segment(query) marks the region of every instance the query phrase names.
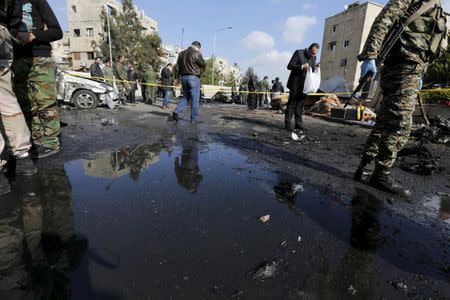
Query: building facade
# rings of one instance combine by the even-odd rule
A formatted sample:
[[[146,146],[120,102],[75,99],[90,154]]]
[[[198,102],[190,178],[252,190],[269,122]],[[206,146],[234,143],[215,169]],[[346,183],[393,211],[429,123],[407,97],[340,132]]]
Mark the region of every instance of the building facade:
[[[345,10],[337,14],[326,19],[321,57],[321,64],[322,80],[325,81],[340,76],[344,77],[348,89],[352,90],[358,85],[360,70],[360,64],[357,59],[358,54],[360,54],[370,31],[372,25],[384,6],[370,1],[362,4],[358,2],[346,6]]]
[[[64,32],[63,37],[61,40],[51,43],[52,45],[52,57],[54,61],[59,67],[59,68],[66,69],[70,67],[72,57],[70,51],[69,32]]]
[[[117,11],[121,11],[121,2],[114,0],[99,0],[95,1],[85,0],[67,0],[67,11],[69,26],[70,52],[72,56],[73,67],[89,66],[93,61],[96,56],[107,56],[107,54],[101,53],[99,46],[104,27],[100,16],[104,8],[109,7]],[[158,23],[154,20],[146,16],[144,12],[135,6],[137,14],[146,33],[152,34],[158,31]]]

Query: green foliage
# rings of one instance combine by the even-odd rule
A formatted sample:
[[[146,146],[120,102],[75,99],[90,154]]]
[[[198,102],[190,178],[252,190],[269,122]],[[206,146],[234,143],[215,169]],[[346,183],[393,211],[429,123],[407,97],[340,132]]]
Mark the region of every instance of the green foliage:
[[[429,66],[428,71],[425,77],[424,81],[426,85],[440,84],[441,85],[450,85],[450,46],[446,53],[431,65]]]
[[[213,62],[213,58],[211,58],[205,61],[206,66],[201,79],[202,84],[207,85],[211,85],[212,81],[212,76]],[[221,79],[222,81],[222,76],[218,69],[216,68],[214,71],[214,83],[216,86]]]
[[[450,89],[434,89],[432,90],[426,90],[421,92],[423,99],[424,103],[433,104],[446,104],[450,102]]]
[[[113,58],[115,59],[121,54],[125,55],[130,63],[134,64],[139,69],[146,69],[147,65],[152,65],[154,69],[158,69],[160,65],[161,40],[157,33],[150,35],[145,33],[134,8],[132,0],[122,0],[122,11],[114,11],[110,17],[111,37]],[[109,56],[109,45],[107,23],[107,13],[103,10],[100,16],[103,24],[104,32],[101,36],[101,49],[103,54]]]
[[[229,73],[225,80],[225,86],[234,87],[232,86],[237,86],[238,84],[238,83],[235,77],[231,72],[230,75]]]

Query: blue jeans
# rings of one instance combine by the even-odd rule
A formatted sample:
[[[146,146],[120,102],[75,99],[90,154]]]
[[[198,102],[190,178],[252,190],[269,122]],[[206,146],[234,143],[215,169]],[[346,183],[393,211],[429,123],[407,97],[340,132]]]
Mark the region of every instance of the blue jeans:
[[[182,77],[183,98],[179,100],[178,106],[176,107],[175,112],[178,114],[182,112],[189,103],[191,106],[191,121],[198,121],[199,110],[200,88],[200,78],[194,75],[187,75]]]
[[[163,105],[169,105],[170,101],[171,103],[172,97],[172,91],[170,90],[164,90],[163,92],[164,94]]]

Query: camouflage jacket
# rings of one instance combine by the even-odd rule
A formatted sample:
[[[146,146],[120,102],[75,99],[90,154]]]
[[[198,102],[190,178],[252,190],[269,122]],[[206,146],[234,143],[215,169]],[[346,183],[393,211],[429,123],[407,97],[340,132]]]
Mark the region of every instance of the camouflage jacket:
[[[119,80],[127,81],[128,80],[128,76],[127,69],[124,64],[118,61],[115,64],[114,69],[116,75]]]
[[[422,3],[422,0],[390,0],[378,16],[375,21],[372,27],[362,52],[357,58],[361,61],[368,59],[376,59],[385,39],[389,32],[393,27],[395,23],[408,18],[412,6]],[[392,56],[400,57],[406,60],[416,62],[420,64],[424,64],[428,61],[427,57],[422,52],[414,51],[398,42],[391,51]]]

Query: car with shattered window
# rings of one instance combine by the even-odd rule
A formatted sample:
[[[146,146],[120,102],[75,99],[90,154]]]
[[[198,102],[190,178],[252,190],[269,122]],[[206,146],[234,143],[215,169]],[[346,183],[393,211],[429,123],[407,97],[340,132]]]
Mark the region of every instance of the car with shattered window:
[[[120,103],[119,97],[117,92],[113,85],[100,81],[91,79],[89,73],[61,70],[57,70],[56,84],[57,88],[57,100],[67,104],[73,105],[79,109],[94,109],[100,106],[106,106],[112,109],[116,108]]]

